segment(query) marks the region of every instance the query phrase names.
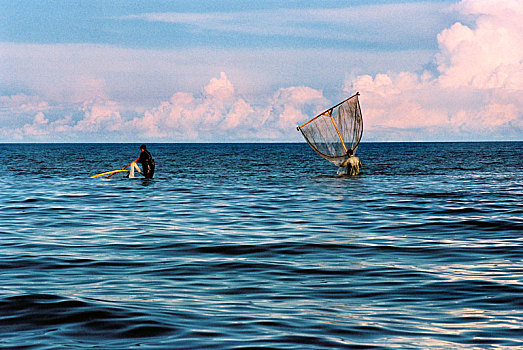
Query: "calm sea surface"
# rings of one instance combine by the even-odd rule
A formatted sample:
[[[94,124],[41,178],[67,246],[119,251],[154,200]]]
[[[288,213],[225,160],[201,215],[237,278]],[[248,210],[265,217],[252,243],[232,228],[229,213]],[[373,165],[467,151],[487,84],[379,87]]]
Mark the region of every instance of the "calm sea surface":
[[[230,348],[319,349],[350,348],[373,349],[471,349],[482,348],[521,349],[523,345],[523,142],[498,143],[363,143],[357,152],[364,165],[360,177],[335,177],[337,168],[316,155],[306,144],[148,144],[157,164],[154,180],[114,177],[90,179],[90,175],[121,168],[139,156],[138,144],[0,144],[0,301],[0,347],[36,349],[77,348],[126,349],[177,349]]]

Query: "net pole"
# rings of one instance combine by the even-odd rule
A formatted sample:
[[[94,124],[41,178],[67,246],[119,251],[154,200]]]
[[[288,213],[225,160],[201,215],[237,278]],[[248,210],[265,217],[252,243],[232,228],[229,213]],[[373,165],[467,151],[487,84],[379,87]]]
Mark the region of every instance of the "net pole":
[[[342,145],[346,153],[348,153],[348,151],[342,137],[336,124],[333,117],[332,116],[332,109],[328,111],[328,114],[335,128]]]

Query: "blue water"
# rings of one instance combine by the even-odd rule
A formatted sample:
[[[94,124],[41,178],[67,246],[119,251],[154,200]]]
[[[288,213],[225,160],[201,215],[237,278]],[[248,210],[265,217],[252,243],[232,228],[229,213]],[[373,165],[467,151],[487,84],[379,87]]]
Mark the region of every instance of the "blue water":
[[[138,144],[0,144],[0,272],[0,347],[35,349],[78,348],[126,349],[191,349],[216,348],[330,349],[337,348],[386,349],[432,349],[523,348],[523,142],[498,143],[363,143],[357,152],[364,165],[360,177],[336,177],[336,168],[316,155],[306,144],[148,144],[157,164],[155,179],[92,178],[88,176],[125,166],[139,155]]]

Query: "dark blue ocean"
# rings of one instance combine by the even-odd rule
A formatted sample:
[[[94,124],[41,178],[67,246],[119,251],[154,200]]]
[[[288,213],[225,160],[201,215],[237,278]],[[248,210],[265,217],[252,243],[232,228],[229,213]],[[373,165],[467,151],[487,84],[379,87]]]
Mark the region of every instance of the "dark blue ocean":
[[[336,177],[337,168],[315,154],[306,144],[147,144],[157,164],[154,180],[114,177],[90,179],[91,175],[123,167],[139,156],[139,144],[0,144],[0,292],[0,348],[31,349],[202,349],[206,348],[227,349],[521,349],[523,345],[523,142],[477,143],[362,143],[357,153],[363,164],[361,175],[354,177]]]

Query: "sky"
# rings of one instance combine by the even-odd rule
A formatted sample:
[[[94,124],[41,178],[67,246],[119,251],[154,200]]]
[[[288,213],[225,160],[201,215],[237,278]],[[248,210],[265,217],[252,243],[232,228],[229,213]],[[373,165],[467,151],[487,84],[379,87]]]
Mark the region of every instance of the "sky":
[[[359,91],[364,122],[363,141],[476,141],[523,140],[523,0],[405,1],[305,1],[184,1],[176,0],[166,1],[65,1],[0,0],[0,142],[303,142],[295,127],[332,105]]]

